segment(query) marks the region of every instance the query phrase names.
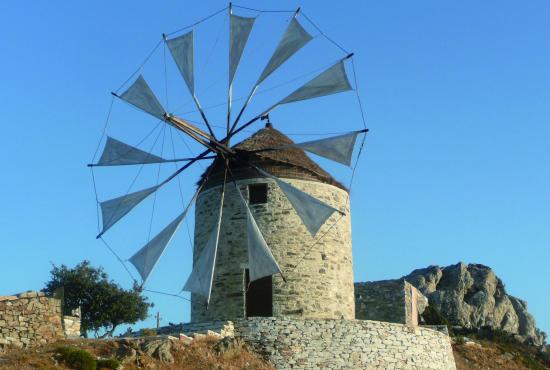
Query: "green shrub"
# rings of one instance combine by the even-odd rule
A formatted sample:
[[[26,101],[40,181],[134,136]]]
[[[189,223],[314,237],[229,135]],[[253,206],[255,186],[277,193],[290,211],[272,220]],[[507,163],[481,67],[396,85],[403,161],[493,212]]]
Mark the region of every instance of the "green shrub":
[[[157,335],[156,329],[148,328],[144,328],[143,330],[142,328],[140,332],[141,336],[153,336]]]
[[[95,358],[88,352],[84,350],[70,347],[61,347],[57,349],[57,353],[59,353],[61,361],[62,361],[68,366],[76,370],[96,370],[97,366],[97,362]]]
[[[489,326],[483,326],[478,330],[477,335],[478,338],[488,340],[497,343],[508,344],[512,344],[521,343],[511,334],[505,331],[499,329],[495,329]]]
[[[109,358],[111,359],[101,359],[97,360],[97,369],[112,369],[114,370],[119,368],[120,364],[118,360],[114,358]]]
[[[458,336],[454,337],[454,340],[455,344],[461,345],[465,344],[465,340],[463,336]]]
[[[425,309],[421,316],[424,320],[427,325],[442,325],[447,326],[448,331],[451,336],[453,334],[451,326],[449,322],[437,309],[432,306],[428,305]]]

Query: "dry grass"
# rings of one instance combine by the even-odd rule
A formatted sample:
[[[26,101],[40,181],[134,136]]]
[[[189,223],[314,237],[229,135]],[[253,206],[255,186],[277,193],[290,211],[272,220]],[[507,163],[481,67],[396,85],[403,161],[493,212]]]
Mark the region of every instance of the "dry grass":
[[[502,343],[497,343],[485,340],[480,340],[478,344],[453,344],[453,349],[457,370],[540,370],[549,369],[548,364],[537,354],[538,349],[520,344]]]
[[[221,346],[217,340],[207,338],[194,340],[189,346],[179,342],[175,343],[172,353],[175,363],[163,363],[142,353],[133,361],[124,363],[124,370],[130,370],[148,368],[152,368],[160,370],[191,369],[195,370],[206,369],[235,370],[239,369],[256,370],[272,370],[273,368],[270,364],[251,352],[241,342],[234,342],[228,346]],[[56,360],[56,349],[61,346],[69,346],[84,349],[98,357],[106,358],[115,357],[121,345],[113,340],[73,340],[71,341],[60,341],[56,343],[23,350],[12,350],[0,355],[0,369],[38,369],[42,370],[69,369]]]

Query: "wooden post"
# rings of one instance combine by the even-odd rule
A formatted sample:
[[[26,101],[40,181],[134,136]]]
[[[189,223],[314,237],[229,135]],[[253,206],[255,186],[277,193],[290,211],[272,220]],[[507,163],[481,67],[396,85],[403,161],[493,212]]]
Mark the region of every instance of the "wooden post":
[[[160,312],[157,312],[156,317],[156,328],[159,329],[160,327]]]

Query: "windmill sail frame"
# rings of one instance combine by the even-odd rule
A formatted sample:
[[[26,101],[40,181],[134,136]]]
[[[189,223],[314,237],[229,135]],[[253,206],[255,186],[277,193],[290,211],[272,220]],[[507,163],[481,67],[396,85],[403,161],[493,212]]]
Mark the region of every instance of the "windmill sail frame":
[[[255,220],[254,215],[243,196],[231,172],[230,163],[243,161],[229,145],[231,138],[281,105],[338,93],[352,89],[343,63],[354,54],[349,54],[269,108],[238,127],[240,119],[262,83],[314,38],[297,19],[300,9],[295,11],[274,50],[248,95],[235,120],[231,123],[233,83],[247,43],[258,17],[246,17],[233,14],[231,4],[229,8],[229,55],[226,134],[224,138],[218,139],[197,97],[195,82],[195,24],[185,33],[176,37],[163,36],[164,41],[208,130],[204,131],[191,122],[166,111],[141,73],[123,93],[113,95],[146,113],[174,127],[203,146],[205,150],[195,157],[167,159],[147,152],[118,140],[108,137],[102,154],[98,162],[88,166],[95,167],[154,164],[160,165],[173,162],[187,161],[157,185],[99,203],[102,215],[103,227],[98,237],[100,237],[150,195],[157,191],[195,163],[203,159],[224,158],[225,174],[223,183],[220,208],[217,223],[212,231],[208,252],[214,254],[203,258],[208,261],[208,293],[194,269],[185,287],[201,291],[196,294],[204,293],[207,304],[210,300],[219,240],[227,178],[227,172],[231,176],[246,210],[246,226],[248,234],[248,254],[251,282],[268,275],[279,274],[284,277]],[[245,161],[247,166],[272,179],[279,187],[311,236],[315,236],[320,229],[335,212],[344,213],[290,184],[268,173],[250,162]],[[156,236],[130,257],[130,261],[141,275],[144,285],[187,213],[190,206],[208,179],[208,173],[186,209]],[[357,136],[367,129],[339,136],[264,150],[283,150],[290,147],[299,148],[349,166]]]

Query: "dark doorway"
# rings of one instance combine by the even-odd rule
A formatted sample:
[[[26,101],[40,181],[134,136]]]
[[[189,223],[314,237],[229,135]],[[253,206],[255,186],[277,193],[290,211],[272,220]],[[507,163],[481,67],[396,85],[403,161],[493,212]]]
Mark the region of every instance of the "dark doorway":
[[[249,277],[249,270],[245,269],[245,288],[246,290],[245,297],[246,317],[253,317],[255,316],[268,317],[272,316],[272,277],[268,276],[257,280],[251,283]]]

